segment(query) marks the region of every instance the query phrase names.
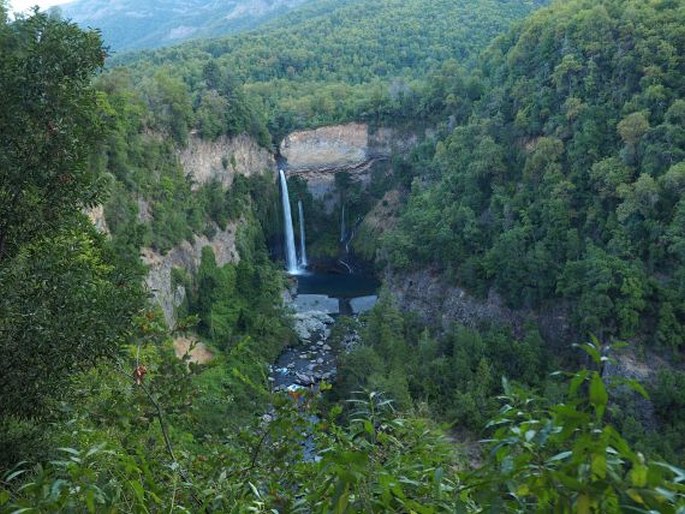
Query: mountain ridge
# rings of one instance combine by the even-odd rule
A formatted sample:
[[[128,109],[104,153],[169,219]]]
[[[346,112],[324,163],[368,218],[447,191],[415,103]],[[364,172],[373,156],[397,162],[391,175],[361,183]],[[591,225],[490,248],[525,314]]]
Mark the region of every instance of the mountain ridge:
[[[171,1],[149,0],[134,1],[130,0],[76,0],[57,8],[63,15],[84,27],[94,27],[101,30],[106,44],[114,51],[135,50],[158,47],[182,42],[190,39],[226,35],[255,27],[264,21],[304,4],[310,0],[232,0],[228,2],[192,0],[175,0]]]

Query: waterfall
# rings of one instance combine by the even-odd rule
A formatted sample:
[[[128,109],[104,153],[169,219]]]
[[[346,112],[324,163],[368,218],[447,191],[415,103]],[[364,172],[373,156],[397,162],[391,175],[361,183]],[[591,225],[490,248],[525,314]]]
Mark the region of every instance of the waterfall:
[[[297,259],[295,247],[294,234],[291,210],[287,185],[285,175],[282,169],[279,172],[283,205],[284,223],[286,268],[289,274],[297,275],[300,271],[297,263]]]
[[[344,202],[342,206],[341,217],[340,240],[341,244],[345,239],[345,206]]]
[[[303,205],[301,200],[299,200],[298,203],[299,218],[300,240],[300,267],[306,268],[308,265],[306,250],[305,235],[304,217],[303,210]]]
[[[341,259],[339,259],[338,262],[343,265],[347,268],[349,274],[353,274],[353,270],[351,266],[347,263]]]

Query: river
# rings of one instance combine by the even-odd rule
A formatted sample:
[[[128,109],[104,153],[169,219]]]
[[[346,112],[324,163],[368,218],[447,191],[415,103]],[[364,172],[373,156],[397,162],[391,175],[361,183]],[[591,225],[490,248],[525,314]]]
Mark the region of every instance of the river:
[[[297,285],[289,302],[293,312],[295,330],[298,336],[298,344],[285,349],[271,368],[269,379],[274,390],[294,390],[304,387],[314,387],[323,380],[331,382],[336,378],[337,353],[327,342],[332,326],[339,315],[356,316],[371,309],[376,304],[379,282],[371,276],[359,274],[340,275],[336,274],[309,273],[297,276]]]

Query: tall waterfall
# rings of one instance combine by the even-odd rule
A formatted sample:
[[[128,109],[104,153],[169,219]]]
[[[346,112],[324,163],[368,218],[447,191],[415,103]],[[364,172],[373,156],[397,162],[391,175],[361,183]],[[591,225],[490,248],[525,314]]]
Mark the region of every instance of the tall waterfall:
[[[345,205],[343,202],[342,207],[341,216],[340,237],[340,243],[344,242],[345,238]]]
[[[299,200],[298,203],[299,218],[300,240],[300,265],[305,269],[308,265],[306,250],[305,235],[304,217],[303,210],[303,205],[301,200]]]
[[[291,210],[287,185],[285,175],[282,169],[279,172],[282,197],[284,220],[285,246],[286,267],[288,272],[289,273],[294,275],[300,272],[297,262],[297,257],[295,247],[294,234]]]

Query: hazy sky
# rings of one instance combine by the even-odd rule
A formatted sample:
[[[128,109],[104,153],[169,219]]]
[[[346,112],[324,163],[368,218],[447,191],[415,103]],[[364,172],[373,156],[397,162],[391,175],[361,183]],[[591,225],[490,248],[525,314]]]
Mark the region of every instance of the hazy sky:
[[[66,3],[67,0],[9,0],[9,12],[20,12],[28,9],[36,5],[37,5],[43,10],[55,5],[60,4]]]

